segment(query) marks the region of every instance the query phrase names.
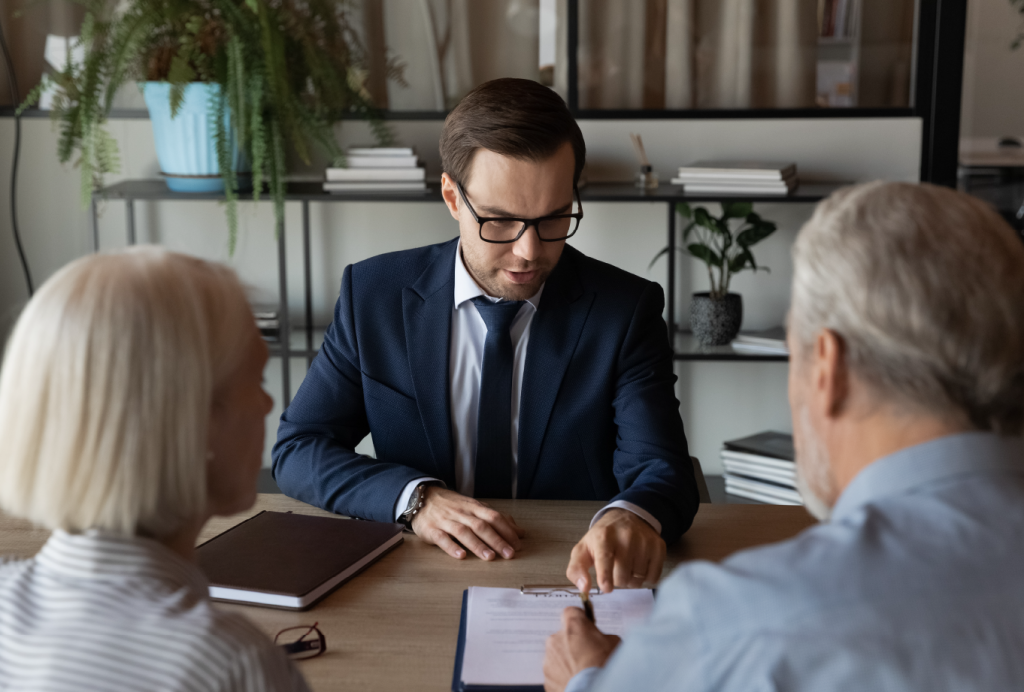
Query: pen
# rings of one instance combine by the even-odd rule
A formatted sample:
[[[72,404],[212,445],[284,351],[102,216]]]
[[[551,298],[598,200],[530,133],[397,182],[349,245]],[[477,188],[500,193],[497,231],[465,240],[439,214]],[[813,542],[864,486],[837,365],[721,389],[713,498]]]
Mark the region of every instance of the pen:
[[[592,624],[596,624],[592,603],[587,592],[581,590],[580,595],[583,605],[583,609],[587,618]]]

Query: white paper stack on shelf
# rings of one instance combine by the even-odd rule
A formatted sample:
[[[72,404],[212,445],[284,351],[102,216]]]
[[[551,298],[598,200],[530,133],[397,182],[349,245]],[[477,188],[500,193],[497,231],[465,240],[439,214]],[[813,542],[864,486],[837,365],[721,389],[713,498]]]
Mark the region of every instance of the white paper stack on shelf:
[[[796,474],[792,436],[784,433],[769,431],[747,437],[725,442],[720,454],[725,470],[724,476],[726,493],[770,504],[783,505],[799,505],[803,503],[796,486]]]
[[[766,196],[786,196],[798,186],[796,163],[747,162],[725,161],[701,161],[679,169],[677,177],[671,180],[672,184],[682,186],[685,193],[690,194],[751,195]]]
[[[426,190],[425,169],[418,165],[418,159],[412,148],[396,147],[354,147],[347,150],[346,167],[328,167],[325,172],[324,190],[330,192],[394,192],[403,191],[414,192]]]
[[[756,355],[789,355],[788,348],[786,344],[786,335],[785,328],[780,326],[761,331],[740,333],[731,343],[733,350],[740,353]]]
[[[264,339],[268,341],[277,341],[280,336],[280,321],[278,311],[279,305],[272,305],[261,304],[259,305],[252,305],[252,309],[255,322]]]

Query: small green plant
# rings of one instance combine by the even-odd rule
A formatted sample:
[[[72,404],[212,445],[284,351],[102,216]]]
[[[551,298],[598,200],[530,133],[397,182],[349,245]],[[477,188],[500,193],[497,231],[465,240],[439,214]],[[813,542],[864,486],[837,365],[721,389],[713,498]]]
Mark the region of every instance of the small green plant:
[[[692,207],[685,203],[677,203],[676,212],[688,221],[682,233],[686,252],[704,262],[707,266],[710,284],[710,298],[718,300],[728,295],[730,282],[733,275],[746,269],[770,271],[767,267],[759,267],[750,248],[776,231],[776,223],[762,219],[754,210],[751,202],[721,202],[722,214],[716,217],[703,207]],[[666,246],[652,260],[651,265],[669,250]]]
[[[391,135],[376,110],[365,86],[369,60],[353,24],[353,0],[74,0],[87,9],[79,37],[86,49],[85,61],[48,76],[29,94],[21,108],[36,102],[49,83],[57,86],[52,114],[60,129],[58,152],[61,162],[68,162],[76,151],[81,172],[83,204],[87,205],[95,188],[102,186],[104,174],[119,172],[117,144],[105,126],[116,92],[128,82],[169,81],[172,112],[178,112],[186,85],[198,81],[221,86],[211,108],[216,122],[215,142],[225,187],[230,248],[233,253],[237,230],[237,177],[230,160],[234,142],[252,165],[253,197],[257,201],[266,182],[279,225],[283,217],[287,148],[308,163],[310,141],[323,149],[336,162],[344,157],[333,135],[333,123],[341,117],[354,115],[368,118],[379,143],[388,144]],[[387,76],[401,83],[401,66],[392,58],[385,67]],[[235,141],[224,124],[227,112]]]

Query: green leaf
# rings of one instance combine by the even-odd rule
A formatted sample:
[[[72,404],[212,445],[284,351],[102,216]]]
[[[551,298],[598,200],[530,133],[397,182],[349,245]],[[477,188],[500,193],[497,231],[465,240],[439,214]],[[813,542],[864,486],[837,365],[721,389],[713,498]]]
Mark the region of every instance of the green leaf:
[[[683,217],[689,219],[693,217],[693,213],[691,209],[690,205],[684,202],[677,202],[675,208],[677,213]]]
[[[697,225],[695,221],[691,221],[684,229],[682,233],[682,237],[684,242],[688,240],[689,236]]]
[[[756,268],[753,256],[748,250],[745,249],[730,260],[728,264],[730,273],[733,274],[737,273],[743,270],[747,265],[749,263]]]
[[[753,204],[750,202],[721,202],[723,213],[723,219],[736,218],[745,218],[752,212]]]
[[[710,230],[715,231],[713,219],[704,207],[698,207],[693,210],[695,222],[701,226]]]
[[[745,248],[749,247],[772,235],[776,230],[776,225],[771,222],[762,222],[759,224],[748,228],[741,232],[737,238],[737,244]]]
[[[648,270],[652,268],[655,263],[663,256],[668,254],[668,247],[664,247],[654,256],[648,266]]]
[[[693,256],[703,261],[710,266],[717,266],[721,265],[721,258],[714,250],[703,244],[694,243],[687,246],[688,252]]]

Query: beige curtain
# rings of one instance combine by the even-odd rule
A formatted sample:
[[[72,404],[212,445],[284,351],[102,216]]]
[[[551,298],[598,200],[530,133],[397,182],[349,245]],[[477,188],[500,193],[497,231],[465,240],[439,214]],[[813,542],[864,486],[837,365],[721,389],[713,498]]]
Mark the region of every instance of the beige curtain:
[[[19,91],[19,103],[41,79],[45,64],[43,56],[47,35],[74,36],[78,34],[84,13],[84,8],[67,0],[40,0],[36,2],[27,2],[23,0],[0,0],[0,19],[14,65]],[[0,105],[11,105],[10,87],[6,65],[0,63]],[[20,16],[14,15],[20,11]]]
[[[580,0],[580,106],[588,109],[651,109],[808,107],[814,106],[817,45],[817,0]]]

